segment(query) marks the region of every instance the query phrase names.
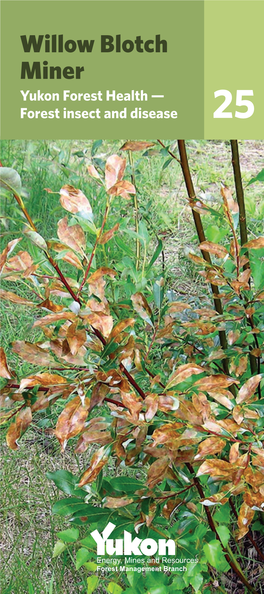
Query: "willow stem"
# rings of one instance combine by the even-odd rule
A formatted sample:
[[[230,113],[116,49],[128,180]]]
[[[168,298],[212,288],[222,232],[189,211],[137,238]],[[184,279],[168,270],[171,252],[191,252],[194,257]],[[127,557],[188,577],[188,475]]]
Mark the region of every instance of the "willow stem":
[[[130,165],[131,167],[131,181],[133,185],[135,188],[135,193],[133,196],[134,201],[135,219],[135,230],[138,235],[139,229],[139,212],[137,196],[136,182],[135,177],[134,162],[132,152],[130,149],[128,152]],[[140,269],[139,268],[140,258],[140,242],[138,236],[136,239],[136,270]]]
[[[196,197],[189,167],[188,159],[184,140],[178,140],[178,146],[180,157],[180,162],[185,183],[189,199],[191,205],[193,201]],[[205,242],[205,235],[200,215],[192,207],[192,213],[197,233],[200,243]],[[219,297],[219,291],[216,285],[211,284],[215,310],[221,315],[223,314],[222,302]],[[225,331],[221,330],[220,329],[219,334],[220,343],[223,349],[227,349],[227,341]],[[212,264],[210,254],[202,250],[201,250],[204,260],[210,264]],[[223,366],[226,374],[229,374],[228,360],[225,358],[223,361]]]

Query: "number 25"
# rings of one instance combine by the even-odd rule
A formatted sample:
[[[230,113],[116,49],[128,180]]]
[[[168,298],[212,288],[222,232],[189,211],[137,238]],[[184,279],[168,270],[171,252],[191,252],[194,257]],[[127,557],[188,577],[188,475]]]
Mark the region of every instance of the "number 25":
[[[236,107],[245,107],[248,109],[242,112],[240,111],[235,111],[235,118],[245,119],[252,116],[254,112],[254,105],[251,100],[243,99],[244,96],[253,96],[253,90],[237,90],[236,97]],[[219,90],[214,92],[214,97],[224,96],[225,100],[214,113],[213,116],[215,118],[232,118],[233,116],[232,112],[224,110],[232,103],[232,95],[230,91],[226,90]]]

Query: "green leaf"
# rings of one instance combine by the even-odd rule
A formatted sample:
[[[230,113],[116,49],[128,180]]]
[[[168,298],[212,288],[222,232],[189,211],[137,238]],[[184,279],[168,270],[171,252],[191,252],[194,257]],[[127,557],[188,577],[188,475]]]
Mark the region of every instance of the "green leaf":
[[[147,272],[150,270],[154,263],[157,259],[162,251],[163,245],[162,241],[159,238],[158,243],[158,244],[154,253],[146,269],[146,273]]]
[[[11,190],[14,190],[18,192],[21,190],[22,185],[20,176],[17,171],[11,168],[7,167],[1,167],[0,170],[0,186],[4,187],[5,189],[8,185],[9,186]]]
[[[166,585],[161,584],[156,586],[147,589],[148,594],[168,594],[168,589]]]
[[[221,525],[223,526],[219,526],[216,528],[219,536],[224,547],[226,547],[229,541],[230,537],[230,532],[227,526]]]
[[[93,157],[97,151],[100,146],[101,146],[103,141],[98,139],[99,140],[94,141],[94,142],[91,149],[91,156]]]
[[[46,474],[47,478],[53,481],[58,489],[69,495],[74,495],[83,499],[85,498],[86,494],[85,490],[79,488],[75,489],[75,487],[78,483],[78,478],[68,471],[64,470],[59,470],[54,472],[47,472]]]
[[[203,583],[203,576],[200,574],[202,573],[197,573],[197,574],[191,577],[190,579],[190,583],[196,592],[198,591]]]
[[[66,548],[66,544],[59,540],[55,543],[55,545],[53,550],[53,554],[52,557],[54,558],[60,555]]]
[[[30,229],[27,229],[25,232],[26,235],[32,242],[34,244],[41,249],[45,251],[48,251],[48,247],[46,242],[42,236],[38,233]]]
[[[220,242],[227,234],[228,232],[228,228],[223,228],[219,227],[216,225],[211,225],[206,228],[206,236],[207,240],[216,243]]]
[[[101,521],[105,521],[107,524],[107,521],[110,515],[113,515],[113,513],[110,509],[102,508],[98,508],[88,504],[83,504],[82,503],[83,507],[80,506],[78,509],[74,510],[73,519],[84,516],[88,516],[88,522],[91,523],[95,523]]]
[[[75,542],[79,537],[79,530],[75,528],[70,528],[63,531],[57,533],[58,538],[64,542]]]
[[[115,235],[115,241],[119,248],[126,253],[132,258],[134,257],[134,253],[132,249],[129,246],[129,245],[124,242],[120,237]]]
[[[229,503],[225,503],[225,504],[220,506],[214,514],[214,519],[220,524],[224,523],[225,524],[229,524],[230,520],[230,508]]]
[[[149,234],[145,223],[144,221],[140,221],[139,226],[139,234],[143,239],[146,244],[147,246],[150,240]]]
[[[87,570],[91,572],[95,572],[97,568],[97,563],[96,563],[92,561],[88,561],[90,562],[86,562],[85,561],[84,566]]]
[[[99,577],[95,575],[94,575],[87,578],[87,594],[92,594],[97,586],[98,585]]]
[[[229,569],[229,565],[226,561],[224,556],[220,542],[217,540],[213,540],[203,546],[203,550],[208,561],[211,566],[221,571],[226,571]]]
[[[264,248],[260,248],[262,249],[250,250],[250,266],[254,283],[256,290],[261,290],[264,286]]]
[[[264,169],[262,169],[257,175],[256,177],[250,178],[252,179],[248,182],[247,186],[248,186],[256,182],[257,181],[264,182]]]
[[[81,515],[86,516],[87,514],[87,508],[93,506],[89,506],[81,501],[80,499],[74,497],[70,497],[57,501],[52,508],[52,513],[64,516],[65,517],[73,514],[78,511],[81,512]]]
[[[124,591],[123,590],[119,585],[114,582],[110,582],[107,587],[107,591],[111,594],[122,594],[120,593]]]
[[[109,481],[114,490],[116,491],[128,493],[134,493],[135,491],[136,490],[144,488],[144,483],[132,477],[124,476],[120,477],[109,479]]]
[[[171,157],[165,161],[162,167],[162,170],[165,170],[173,160],[173,158]]]
[[[153,295],[155,304],[160,310],[164,296],[164,280],[162,276],[160,275],[155,281],[153,287]]]
[[[81,548],[77,551],[76,556],[76,569],[78,570],[84,563],[88,561],[90,557],[90,553],[87,549],[83,548]]]

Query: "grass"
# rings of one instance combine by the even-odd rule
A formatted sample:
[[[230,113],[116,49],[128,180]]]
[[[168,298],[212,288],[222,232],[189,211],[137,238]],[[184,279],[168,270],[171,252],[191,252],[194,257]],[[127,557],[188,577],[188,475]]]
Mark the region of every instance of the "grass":
[[[64,468],[78,474],[80,470],[71,449],[62,457],[56,442],[35,426],[26,433],[17,452],[9,451],[5,444],[6,427],[2,426],[0,437],[1,459],[0,463],[2,495],[0,517],[0,544],[1,566],[5,569],[0,574],[0,594],[82,594],[86,592],[81,571],[76,573],[72,563],[66,568],[66,558],[51,559],[57,531],[68,526],[56,516],[51,515],[52,503],[58,499],[58,492],[46,478],[46,472]],[[156,151],[150,159],[140,156],[137,152],[134,158],[140,211],[140,217],[145,220],[153,239],[150,245],[150,252],[156,241],[156,234],[163,239],[168,288],[175,291],[175,295],[182,294],[198,302],[208,299],[208,293],[192,265],[186,257],[190,247],[197,246],[191,214],[187,204],[186,193],[179,165],[173,161],[162,171],[162,166],[167,158]],[[76,151],[86,149],[89,156],[92,143],[76,141],[7,141],[2,143],[2,165],[16,168],[21,175],[25,191],[25,200],[33,220],[37,220],[41,233],[48,238],[56,235],[56,223],[64,214],[58,203],[58,195],[44,192],[45,186],[57,191],[67,183],[80,187],[85,192],[97,215],[101,209],[100,195],[94,182],[86,175],[87,159],[72,155]],[[220,202],[220,182],[234,187],[229,143],[220,141],[189,141],[188,145],[191,169],[194,175],[194,184],[197,192],[207,192],[207,198],[212,205]],[[20,377],[31,372],[30,366],[11,352],[10,345],[14,340],[33,340],[39,337],[38,331],[31,328],[38,311],[2,301],[1,306],[3,344],[11,366]],[[263,167],[263,141],[244,141],[239,144],[243,179],[245,183]],[[262,223],[264,211],[262,184],[254,184],[246,190],[247,216],[252,237],[262,233]],[[97,154],[99,159],[119,150],[122,140],[108,142],[104,140]],[[132,224],[134,215],[133,208],[120,200],[116,208],[125,217],[129,215]],[[17,237],[18,226],[7,221],[3,239]],[[27,288],[6,282],[7,289],[26,296]],[[5,206],[5,213],[16,217],[17,213],[13,203],[9,202]],[[119,254],[110,253],[110,257],[118,258]],[[82,469],[85,460],[80,459]]]

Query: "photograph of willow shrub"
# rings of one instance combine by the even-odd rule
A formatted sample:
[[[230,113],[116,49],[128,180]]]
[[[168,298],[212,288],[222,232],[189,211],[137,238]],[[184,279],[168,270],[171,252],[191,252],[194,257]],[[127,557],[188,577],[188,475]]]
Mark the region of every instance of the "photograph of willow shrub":
[[[263,141],[147,140],[77,141],[3,141],[0,174],[2,214],[1,293],[2,329],[1,366],[1,479],[3,490],[0,549],[5,569],[0,578],[2,594],[63,593],[157,594],[174,593],[263,593],[264,557],[264,415],[263,349],[264,327],[264,199]],[[102,533],[111,521],[112,554],[108,545],[100,562],[93,531]],[[130,557],[124,562],[120,546],[126,530],[134,541]],[[160,540],[173,542],[174,555],[161,555]]]

